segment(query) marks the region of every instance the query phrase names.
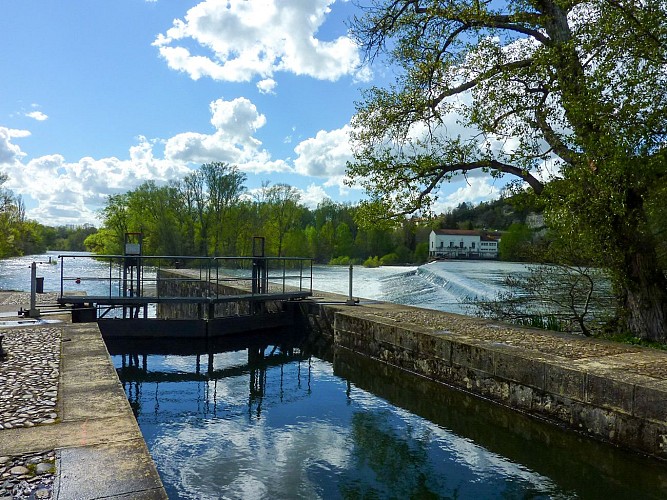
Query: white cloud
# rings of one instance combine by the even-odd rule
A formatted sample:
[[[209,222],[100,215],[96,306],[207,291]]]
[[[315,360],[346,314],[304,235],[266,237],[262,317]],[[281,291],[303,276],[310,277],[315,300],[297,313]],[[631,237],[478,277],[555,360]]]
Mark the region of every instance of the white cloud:
[[[465,180],[465,184],[457,189],[453,192],[437,200],[433,206],[434,213],[443,213],[457,206],[463,202],[470,202],[477,203],[498,198],[500,194],[500,190],[493,182],[499,182],[487,176],[485,177],[469,177]],[[465,179],[460,177],[462,181]]]
[[[259,81],[257,84],[257,88],[261,94],[275,94],[275,89],[277,85],[276,81],[270,78]]]
[[[185,164],[168,160],[154,158],[152,149],[153,144],[143,137],[138,137],[138,144],[129,149],[129,159],[123,160],[114,157],[98,159],[85,157],[75,162],[67,162],[63,156],[58,154],[47,155],[32,159],[24,164],[21,160],[25,155],[10,141],[11,137],[27,136],[27,131],[12,131],[13,135],[8,133],[8,129],[0,127],[0,157],[7,152],[12,154],[11,161],[5,161],[3,170],[9,177],[6,187],[29,200],[33,200],[38,206],[26,209],[28,217],[49,225],[91,223],[98,223],[96,211],[103,207],[107,195],[127,191],[148,180],[164,181],[181,178],[190,171]]]
[[[353,160],[349,135],[351,128],[347,125],[342,128],[330,131],[319,131],[314,138],[307,139],[298,144],[294,150],[297,154],[294,164],[297,173],[327,179],[324,186],[338,186],[341,191],[347,191],[343,183],[347,162]]]
[[[34,119],[38,121],[44,121],[48,119],[48,115],[40,111],[33,111],[25,114],[25,116]]]
[[[25,156],[18,145],[12,143],[11,139],[15,138],[28,137],[31,132],[24,130],[11,129],[0,126],[0,165],[11,165],[18,161]]]
[[[265,116],[259,113],[255,105],[248,99],[241,97],[228,102],[220,98],[209,105],[212,114],[211,123],[216,130],[211,134],[196,132],[185,132],[168,139],[165,144],[164,159],[190,163],[204,163],[218,161],[234,164],[242,170],[255,173],[264,172],[289,171],[291,167],[283,160],[271,160],[270,154],[262,148],[262,143],[253,136],[266,122]]]
[[[305,190],[299,190],[301,195],[300,200],[302,204],[312,210],[316,208],[320,203],[326,199],[330,198],[322,186],[314,184],[310,184]]]
[[[183,20],[177,19],[165,34],[159,34],[154,43],[170,68],[187,73],[194,81],[204,76],[223,81],[246,82],[256,77],[269,81],[275,72],[283,71],[325,80],[334,81],[346,75],[354,75],[358,79],[369,80],[368,70],[361,70],[359,49],[350,37],[344,35],[332,40],[320,40],[316,36],[336,0],[283,1],[279,0],[254,0],[250,1],[204,0],[186,13]],[[183,44],[191,45],[190,40],[206,55],[195,54]]]
[[[88,156],[70,163],[60,154],[47,155],[25,161],[26,154],[12,140],[29,136],[29,131],[0,127],[0,171],[9,175],[6,187],[26,198],[27,216],[50,225],[87,222],[98,223],[96,211],[103,208],[107,195],[129,191],[148,180],[160,182],[182,179],[191,169],[188,164],[199,164],[214,161],[226,161],[247,172],[260,173],[289,172],[294,171],[286,160],[274,160],[255,136],[256,131],[265,125],[266,119],[247,98],[238,98],[230,101],[219,99],[210,103],[211,121],[214,131],[210,134],[193,131],[185,132],[164,140],[151,140],[139,135],[136,144],[129,148],[127,160],[114,157],[96,159]],[[156,157],[155,145],[164,144],[163,158]]]

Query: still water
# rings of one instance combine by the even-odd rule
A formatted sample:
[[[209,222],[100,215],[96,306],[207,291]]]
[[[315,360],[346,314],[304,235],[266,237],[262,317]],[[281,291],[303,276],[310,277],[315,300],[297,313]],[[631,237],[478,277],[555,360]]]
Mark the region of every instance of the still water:
[[[230,339],[213,346],[162,344],[136,345],[108,344],[112,357],[149,448],[171,499],[264,498],[614,498],[667,498],[667,466],[548,425],[480,399],[341,350],[314,356],[292,331],[277,344],[274,336],[253,336],[251,342]],[[393,301],[461,313],[461,297],[497,293],[506,274],[525,272],[524,265],[493,262],[445,262],[418,267],[366,269],[354,267],[354,295],[361,298]],[[0,289],[29,290],[30,261],[48,262],[48,255],[0,261]],[[316,267],[313,288],[348,294],[347,267]],[[59,291],[59,264],[39,264],[38,275],[45,277],[45,291]],[[105,275],[107,265],[84,258],[76,261],[82,276]]]

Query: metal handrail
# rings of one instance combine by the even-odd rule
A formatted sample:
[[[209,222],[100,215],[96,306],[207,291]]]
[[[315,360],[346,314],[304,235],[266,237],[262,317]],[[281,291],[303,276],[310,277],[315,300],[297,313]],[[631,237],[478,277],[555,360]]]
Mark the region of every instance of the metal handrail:
[[[157,286],[158,281],[207,282],[206,297],[219,297],[219,285],[232,282],[244,283],[252,289],[253,278],[252,273],[253,266],[261,261],[266,269],[266,282],[273,287],[278,286],[285,294],[289,289],[312,293],[313,277],[313,260],[309,258],[295,257],[267,257],[219,256],[209,257],[176,255],[147,256],[62,254],[57,256],[60,261],[60,299],[67,293],[71,297],[77,295],[70,290],[66,290],[66,285],[71,282],[93,284],[98,284],[97,289],[101,291],[92,295],[105,295],[102,290],[110,297],[121,297],[130,292],[130,296],[159,297],[160,293]],[[108,261],[108,273],[93,276],[77,274],[67,271],[69,260],[94,259],[100,261]],[[128,264],[140,266],[143,271],[139,273],[138,282],[132,282],[128,288],[127,268]],[[162,269],[175,269],[184,271],[183,277],[173,278],[158,277]],[[187,270],[194,270],[193,277],[187,276]],[[146,295],[148,290],[154,290],[154,295]],[[220,272],[226,268],[228,273]]]

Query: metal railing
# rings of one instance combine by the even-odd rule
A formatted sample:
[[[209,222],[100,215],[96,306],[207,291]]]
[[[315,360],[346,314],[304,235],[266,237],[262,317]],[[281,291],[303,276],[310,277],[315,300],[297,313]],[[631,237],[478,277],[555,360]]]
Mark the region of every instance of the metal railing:
[[[166,294],[164,283],[177,282],[184,289],[190,283],[198,283],[198,292],[202,298],[216,298],[221,297],[223,285],[241,288],[251,295],[266,294],[287,294],[291,292],[307,292],[312,294],[313,278],[313,260],[309,258],[287,257],[209,257],[175,256],[75,255],[64,254],[58,256],[60,263],[60,299],[79,296],[110,297],[189,297],[185,295]],[[170,277],[165,277],[163,271],[178,271]]]

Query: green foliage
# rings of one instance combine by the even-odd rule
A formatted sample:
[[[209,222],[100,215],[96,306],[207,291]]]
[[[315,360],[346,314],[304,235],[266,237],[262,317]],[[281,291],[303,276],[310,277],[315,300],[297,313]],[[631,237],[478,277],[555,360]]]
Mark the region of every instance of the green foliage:
[[[529,260],[529,245],[532,243],[533,233],[529,227],[521,223],[513,223],[508,230],[504,232],[498,245],[499,255],[501,260],[510,261],[524,261]]]
[[[375,256],[367,258],[363,263],[363,266],[369,268],[376,268],[381,266],[382,265],[379,258],[376,256]]]
[[[415,263],[420,264],[427,262],[429,254],[429,246],[428,242],[422,242],[417,245],[415,251],[415,255],[414,259]]]
[[[614,333],[602,335],[601,337],[611,341],[623,343],[656,349],[661,350],[667,350],[667,344],[662,343],[640,339],[628,332],[622,332],[618,333],[614,332]]]
[[[357,225],[359,207],[325,200],[312,211],[301,204],[299,191],[289,185],[264,183],[251,201],[245,194],[244,178],[234,167],[216,163],[203,166],[179,181],[160,186],[153,182],[147,182],[126,193],[110,196],[101,214],[105,227],[85,240],[86,247],[97,253],[122,254],[125,232],[143,232],[144,252],[149,255],[251,255],[252,237],[265,236],[267,255],[297,256],[310,257],[320,263],[335,262],[353,263],[362,262],[370,256],[394,254],[392,262],[413,262],[415,247],[428,238],[429,226],[419,221],[405,218],[389,226],[364,228]]]
[[[347,256],[341,256],[333,258],[329,261],[330,266],[331,265],[345,265],[356,264],[355,260]]]
[[[380,265],[384,266],[387,265],[396,265],[400,263],[401,261],[397,253],[391,253],[387,254],[380,258]]]

